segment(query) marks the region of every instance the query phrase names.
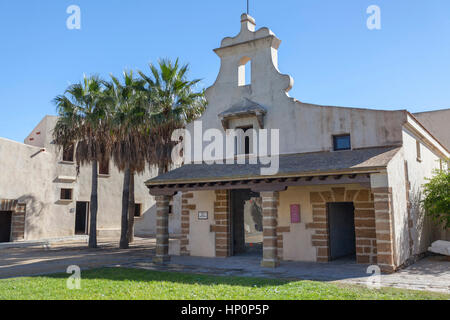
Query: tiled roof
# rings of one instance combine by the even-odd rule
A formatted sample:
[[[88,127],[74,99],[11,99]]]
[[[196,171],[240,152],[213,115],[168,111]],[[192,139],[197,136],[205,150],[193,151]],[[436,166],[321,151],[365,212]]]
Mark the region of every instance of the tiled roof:
[[[230,108],[219,114],[219,117],[222,118],[244,114],[262,114],[262,115],[266,114],[267,110],[263,107],[257,103],[245,98],[244,101],[235,105]]]
[[[376,147],[349,151],[304,153],[300,154],[280,155],[279,160],[279,172],[274,176],[266,176],[269,177],[283,177],[300,176],[309,174],[332,173],[337,173],[346,171],[363,173],[368,170],[386,167],[389,162],[392,158],[400,149],[400,147]],[[188,164],[152,179],[146,182],[147,185],[159,185],[179,183],[223,181],[228,181],[261,178],[260,172],[261,167],[268,167],[268,165],[254,164],[215,164],[209,165],[204,163],[202,164]]]

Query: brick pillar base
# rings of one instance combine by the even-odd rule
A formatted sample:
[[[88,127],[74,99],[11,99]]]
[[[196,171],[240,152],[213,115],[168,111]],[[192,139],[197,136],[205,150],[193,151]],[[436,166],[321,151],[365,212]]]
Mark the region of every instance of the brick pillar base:
[[[279,192],[261,192],[262,203],[263,209],[263,259],[261,263],[261,267],[276,268],[279,264],[279,260],[277,254],[277,228],[278,204]]]
[[[156,238],[156,254],[153,259],[153,263],[162,264],[166,263],[170,261],[169,250],[169,232],[168,223],[169,205],[171,198],[170,196],[155,196],[156,204],[157,215]]]
[[[215,225],[212,230],[215,231],[215,251],[216,257],[226,258],[232,255],[231,250],[231,233],[229,199],[229,191],[225,190],[215,190],[216,200],[214,204],[214,213]]]
[[[377,262],[380,268],[384,272],[391,273],[396,270],[394,259],[393,230],[392,221],[392,207],[391,202],[392,192],[390,188],[373,188],[374,198],[375,217],[376,229],[377,257]]]

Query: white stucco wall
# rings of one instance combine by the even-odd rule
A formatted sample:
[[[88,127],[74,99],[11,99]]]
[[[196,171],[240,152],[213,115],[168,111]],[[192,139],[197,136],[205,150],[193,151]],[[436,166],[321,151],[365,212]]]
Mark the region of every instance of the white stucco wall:
[[[392,190],[392,204],[393,216],[395,256],[395,262],[397,266],[401,265],[409,258],[427,251],[428,247],[432,241],[437,240],[441,237],[440,228],[428,217],[425,214],[421,207],[420,202],[423,198],[422,192],[424,183],[426,183],[426,178],[433,177],[433,170],[439,168],[439,159],[444,156],[440,150],[433,147],[434,144],[423,136],[426,132],[420,132],[421,128],[412,123],[413,125],[404,126],[402,132],[403,147],[388,164],[387,171],[388,185]],[[407,201],[407,189],[405,170],[405,160],[407,164],[408,174],[407,174],[410,184],[409,196],[411,208],[408,216]],[[421,158],[417,159],[417,153],[416,142],[420,140]],[[409,216],[413,223],[410,229],[408,221]],[[411,239],[413,242],[412,247],[410,243]]]
[[[77,177],[76,164],[62,162],[61,152],[52,142],[52,131],[58,117],[46,116],[25,140],[26,145],[0,138],[0,199],[17,199],[21,202],[26,204],[25,240],[30,240],[69,236],[74,235],[75,229],[76,201],[89,202],[91,193],[91,166],[82,166]],[[111,162],[109,176],[99,176],[98,187],[98,237],[118,237],[120,233],[121,204],[123,184],[123,176]],[[144,182],[157,174],[148,168],[145,173],[135,176],[135,197],[136,203],[142,203],[143,216],[136,219],[135,230],[136,234],[149,235],[154,235],[156,218],[154,198],[150,196]],[[170,228],[172,233],[180,233],[180,199],[175,201]],[[61,188],[73,189],[73,201],[67,202],[59,201]]]
[[[393,214],[392,217],[394,248],[394,254],[395,264],[398,266],[402,264],[409,256],[409,251],[408,218],[406,192],[406,186],[404,164],[404,156],[403,158],[404,149],[400,150],[389,163],[387,169],[388,182],[389,186],[392,190],[392,201],[391,205]]]
[[[41,148],[26,145],[16,142],[0,138],[0,199],[16,200],[27,205],[27,212],[25,224],[25,239],[36,239],[46,234],[51,234],[54,236],[62,235],[69,230],[65,227],[70,219],[65,215],[58,216],[57,207],[52,205],[56,200],[56,196],[54,192],[51,179],[43,179],[43,177],[54,177],[56,172],[53,162],[53,155],[48,152],[41,152]],[[56,230],[52,230],[52,226],[56,225],[55,220],[61,222],[61,227]]]
[[[213,128],[224,132],[219,114],[237,104],[244,102],[246,98],[263,106],[267,111],[264,121],[264,128],[280,130],[279,150],[281,154],[326,151],[332,150],[332,136],[351,133],[351,141],[353,149],[377,146],[401,145],[401,125],[406,119],[406,111],[388,111],[322,106],[304,103],[289,97],[288,92],[293,84],[293,80],[290,76],[281,74],[278,69],[278,47],[281,41],[266,27],[252,33],[253,25],[243,22],[241,32],[234,38],[227,38],[222,41],[222,46],[215,50],[221,60],[221,67],[214,85],[207,89],[206,96],[209,103],[207,110],[199,120],[203,122],[203,130]],[[243,56],[251,59],[252,85],[238,86],[238,69]],[[239,125],[255,123],[255,119],[244,122],[233,119],[230,124],[231,129]],[[192,123],[188,128],[193,138],[195,136]],[[206,141],[203,146],[209,145]],[[258,128],[259,124],[253,127]]]
[[[413,233],[413,238],[415,239],[414,248],[414,255],[426,251],[430,243],[433,241],[441,239],[440,234],[443,227],[439,227],[421,210],[419,201],[423,198],[421,192],[423,185],[427,182],[426,178],[432,178],[434,169],[440,169],[439,161],[440,157],[436,152],[432,150],[425,144],[421,142],[421,162],[417,161],[416,152],[416,143],[417,139],[422,140],[415,134],[409,130],[404,129],[403,134],[403,139],[405,154],[404,156],[408,163],[408,173],[411,186],[410,196],[411,204],[411,214],[414,222]]]

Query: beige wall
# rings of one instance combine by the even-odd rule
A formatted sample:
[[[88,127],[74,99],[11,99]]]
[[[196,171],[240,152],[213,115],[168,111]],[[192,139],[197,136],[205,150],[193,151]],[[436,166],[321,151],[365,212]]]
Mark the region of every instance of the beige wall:
[[[70,236],[74,235],[75,221],[75,210],[77,201],[90,201],[91,187],[91,166],[81,166],[78,177],[75,164],[62,162],[61,152],[52,142],[52,131],[58,117],[46,116],[25,140],[26,145],[0,138],[0,199],[17,199],[21,202],[27,204],[25,227],[25,239],[30,240]],[[98,202],[98,236],[103,237],[118,237],[120,233],[121,201],[122,195],[123,175],[110,163],[110,175],[99,177]],[[144,182],[156,174],[149,169],[144,173],[135,177],[135,201],[142,204],[143,217],[136,219],[136,234],[155,234],[155,206],[154,199],[149,194]],[[175,212],[171,218],[171,233],[180,233],[180,206],[177,202],[174,206]],[[59,201],[61,187],[73,189],[73,201],[67,202]]]
[[[214,191],[199,191],[193,192],[194,198],[189,202],[196,205],[196,210],[192,210],[190,213],[189,247],[188,248],[191,256],[208,257],[215,257],[215,234],[209,230],[214,223],[214,203],[216,196]],[[198,211],[208,211],[208,220],[198,220]]]
[[[284,192],[280,193],[278,212],[278,226],[282,227],[289,226],[291,232],[283,234],[283,260],[302,261],[316,261],[316,248],[312,246],[311,237],[314,231],[306,229],[306,224],[312,222],[312,207],[310,201],[309,188],[303,187],[291,187]],[[290,215],[290,204],[300,204],[301,212],[301,223],[297,224],[291,224]]]
[[[306,224],[313,222],[312,213],[312,205],[310,201],[310,193],[315,192],[330,191],[334,187],[344,187],[350,190],[357,190],[366,189],[361,186],[357,185],[335,185],[303,187],[290,187],[285,191],[280,193],[278,212],[278,227],[290,227],[290,232],[283,234],[283,260],[298,261],[316,261],[317,254],[316,253],[317,248],[312,245],[312,239],[313,229],[306,229]],[[196,205],[196,210],[191,212],[190,221],[189,246],[191,256],[215,257],[215,238],[214,233],[210,232],[210,226],[214,224],[214,207],[215,195],[214,191],[199,191],[193,192],[194,198],[189,202]],[[301,208],[301,223],[297,224],[291,224],[290,215],[290,204],[300,204]],[[197,215],[198,211],[209,211],[209,221],[199,221]]]
[[[404,154],[404,148],[401,152],[397,153],[390,162],[387,169],[389,187],[392,189],[392,211],[394,254],[394,262],[396,266],[401,265],[409,256],[409,244],[410,240],[409,236],[407,203],[406,192],[406,185],[403,152]]]
[[[403,132],[404,150],[404,155],[405,159],[408,163],[408,174],[411,185],[410,195],[411,205],[411,214],[414,222],[414,226],[412,230],[415,241],[414,246],[414,255],[426,251],[431,241],[439,240],[442,228],[435,225],[430,218],[426,216],[421,208],[419,202],[422,198],[421,192],[423,185],[427,182],[426,178],[432,178],[434,169],[439,169],[439,159],[443,156],[438,154],[427,146],[422,139],[410,130],[405,129]],[[421,143],[421,162],[417,161],[416,152],[416,142],[418,138]]]

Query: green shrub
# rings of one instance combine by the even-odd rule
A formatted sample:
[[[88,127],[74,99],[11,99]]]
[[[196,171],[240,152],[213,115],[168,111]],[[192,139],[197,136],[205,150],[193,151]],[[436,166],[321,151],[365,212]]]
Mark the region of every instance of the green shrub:
[[[436,170],[434,178],[428,179],[428,183],[424,184],[424,199],[422,200],[422,204],[427,214],[431,216],[438,224],[443,225],[444,228],[450,228],[450,170]]]

